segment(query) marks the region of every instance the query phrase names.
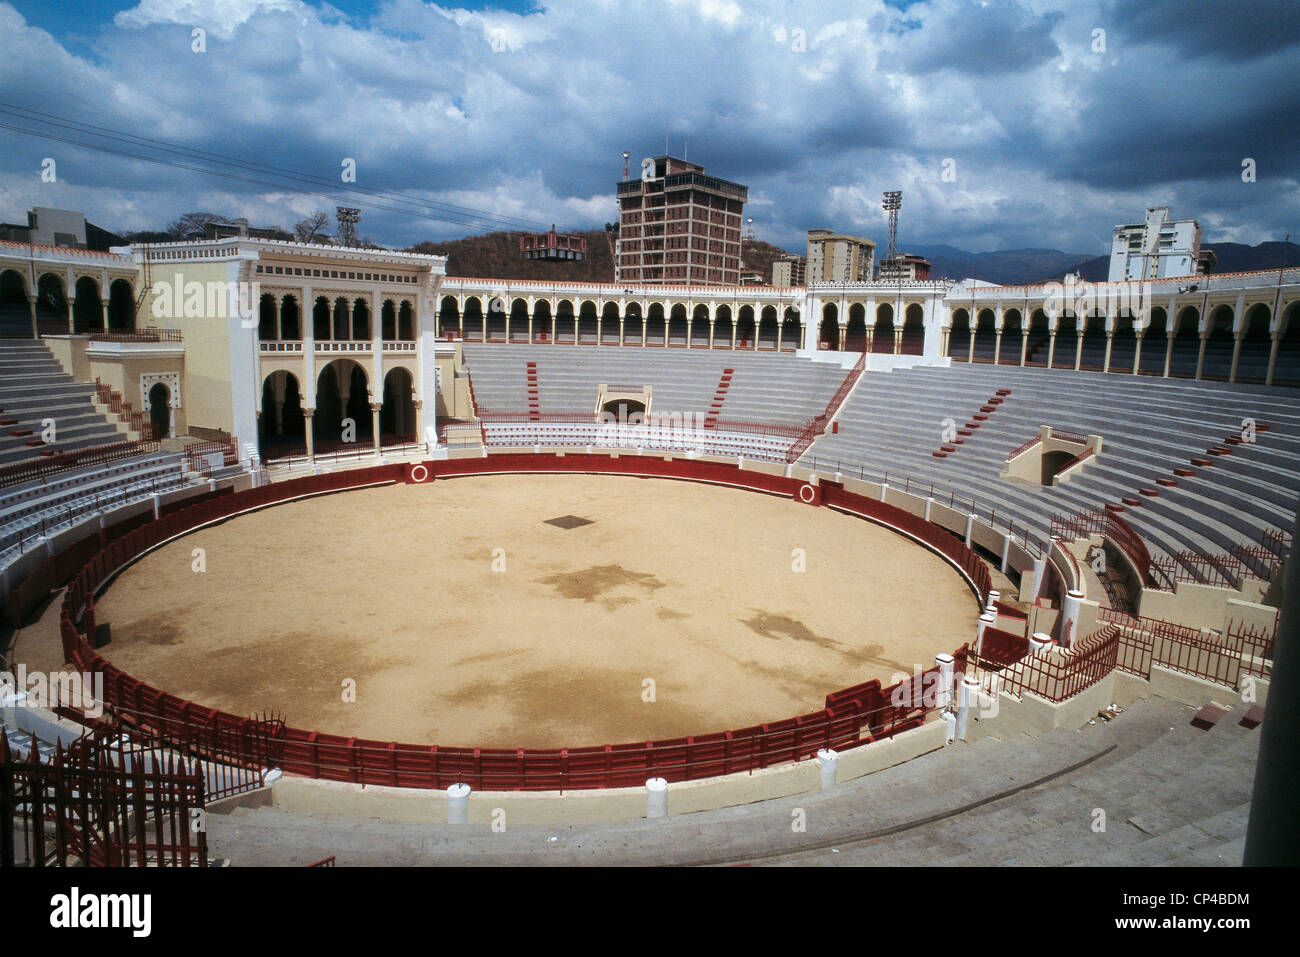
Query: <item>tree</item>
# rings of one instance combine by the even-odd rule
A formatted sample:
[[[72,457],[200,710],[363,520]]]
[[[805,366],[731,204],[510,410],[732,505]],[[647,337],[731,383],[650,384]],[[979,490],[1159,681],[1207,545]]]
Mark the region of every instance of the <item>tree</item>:
[[[318,242],[327,237],[326,228],[329,222],[329,214],[324,211],[319,211],[295,224],[294,229],[297,241],[304,243]]]
[[[195,238],[201,238],[205,233],[207,223],[228,223],[228,218],[220,214],[198,211],[184,214],[167,227],[167,231],[172,238],[178,240],[185,240]]]

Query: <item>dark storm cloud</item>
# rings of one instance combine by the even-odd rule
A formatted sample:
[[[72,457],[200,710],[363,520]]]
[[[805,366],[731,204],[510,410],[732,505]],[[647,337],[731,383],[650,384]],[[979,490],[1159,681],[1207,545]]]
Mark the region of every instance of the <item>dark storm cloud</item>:
[[[1300,45],[1300,5],[1293,0],[1252,0],[1248,2],[1224,2],[1220,0],[1163,0],[1151,3],[1128,0],[1108,0],[1098,18],[1098,27],[1111,27],[1121,40],[1143,45],[1155,44],[1187,57],[1212,57],[1230,61],[1241,61],[1269,55]]]
[[[145,0],[112,23],[80,23],[75,47],[32,27],[0,0],[0,99],[336,182],[345,156],[357,160],[361,184],[567,228],[598,227],[616,216],[614,189],[626,148],[633,162],[669,149],[748,187],[759,236],[798,250],[814,225],[883,238],[880,190],[905,190],[904,233],[912,242],[1007,248],[1054,245],[1083,250],[1101,248],[1115,223],[1136,219],[1145,205],[1167,204],[1237,238],[1281,236],[1300,216],[1296,194],[1300,96],[1293,81],[1296,4],[1257,6],[1229,17],[1219,5],[941,0],[886,5],[881,0],[586,2],[558,0],[531,16],[387,0],[367,16],[338,14],[295,0]],[[187,209],[208,207],[283,226],[334,201],[128,161],[0,132],[0,218],[20,217],[29,205],[78,204],[97,222],[123,229],[161,225]],[[393,245],[463,235],[467,227],[368,209],[362,230]],[[53,152],[67,176],[57,190],[42,187],[32,171]],[[209,25],[207,55],[192,54],[189,30],[196,19]],[[1258,162],[1259,182],[1243,194],[1239,165],[1246,156]],[[1105,51],[1092,47],[1096,29],[1108,31]],[[955,161],[956,179],[941,180],[944,160]]]

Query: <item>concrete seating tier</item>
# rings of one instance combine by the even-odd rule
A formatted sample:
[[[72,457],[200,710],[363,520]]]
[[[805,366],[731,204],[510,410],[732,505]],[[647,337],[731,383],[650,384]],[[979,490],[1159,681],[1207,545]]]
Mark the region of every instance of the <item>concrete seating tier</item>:
[[[67,452],[120,441],[124,437],[115,424],[95,409],[91,401],[95,393],[94,384],[76,382],[62,368],[43,343],[33,340],[21,341],[0,341],[0,422],[0,466],[36,459],[43,452]],[[54,422],[56,440],[52,443],[28,445],[41,437],[48,419]]]
[[[800,463],[856,471],[878,482],[888,470],[891,483],[934,484],[936,497],[974,501],[982,515],[994,508],[998,525],[1008,520],[1045,543],[1053,515],[1095,508],[1130,497],[1141,502],[1123,513],[1155,554],[1190,550],[1217,553],[1238,545],[1257,544],[1266,530],[1291,526],[1300,476],[1300,394],[1291,389],[1056,370],[956,363],[950,368],[927,367],[863,375],[840,413],[838,434],[819,436]],[[1000,479],[1007,454],[1037,433],[1040,425],[1103,436],[1102,454],[1056,488]],[[958,452],[940,460],[932,456],[945,417],[968,432]],[[999,387],[1012,390],[997,412],[976,423],[970,415]],[[1244,418],[1269,425],[1254,443],[1223,443],[1241,432]],[[1232,454],[1206,454],[1211,447],[1227,447]],[[1175,467],[1193,470],[1193,476],[1173,476]],[[1211,467],[1192,466],[1193,458],[1212,461]]]
[[[726,398],[716,418],[724,421],[800,425],[822,412],[847,373],[837,365],[790,356],[720,350],[680,351],[586,349],[559,345],[464,344],[464,353],[480,409],[504,412],[522,412],[529,409],[527,362],[536,362],[539,411],[594,413],[599,383],[653,387],[652,414],[708,415],[723,370],[734,369]]]
[[[34,482],[6,490],[0,498],[0,565],[5,564],[32,543],[43,532],[52,532],[68,527],[93,512],[116,508],[195,483],[196,477],[186,471],[184,456],[179,453],[164,453],[125,459],[59,476],[51,481]]]

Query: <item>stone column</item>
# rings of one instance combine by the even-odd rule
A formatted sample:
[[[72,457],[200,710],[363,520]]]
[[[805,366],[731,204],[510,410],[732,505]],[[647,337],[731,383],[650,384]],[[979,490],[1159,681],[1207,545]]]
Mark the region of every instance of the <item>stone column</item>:
[[[1057,329],[1053,328],[1049,330],[1049,348],[1047,362],[1047,366],[1049,369],[1053,366]]]
[[[282,310],[281,299],[273,297],[275,321],[275,337],[277,341],[283,341]]]
[[[995,331],[995,347],[993,359],[993,364],[996,366],[1000,364],[1000,349],[1003,333],[1003,329],[999,326]]]
[[[846,325],[838,325],[838,345],[839,351],[844,351],[846,343]]]
[[[71,335],[75,334],[74,303],[74,299],[65,296],[65,303],[68,325],[68,334]]]
[[[1109,372],[1111,359],[1114,332],[1108,329],[1105,334],[1106,338],[1106,344],[1103,365],[1103,372]]]
[[[1195,375],[1196,380],[1202,379],[1204,361],[1209,334],[1209,323],[1207,318],[1204,327],[1201,331]]]
[[[1021,342],[1020,351],[1019,366],[1023,368],[1026,364],[1028,337],[1028,330],[1025,324],[1023,314],[1022,319],[1020,333]]]
[[[968,363],[973,363],[973,357],[976,334],[976,325],[971,324],[969,331]]]
[[[379,453],[381,446],[380,419],[380,412],[382,408],[382,403],[371,402],[369,405],[372,412],[372,424],[373,444],[375,452]]]
[[[625,346],[625,317],[620,314],[619,321],[619,346]]]
[[[778,322],[777,349],[778,353],[781,349],[783,340],[784,324],[784,316]]]
[[[314,463],[314,442],[313,419],[315,409],[312,407],[303,407],[305,439],[307,456],[310,462]]]
[[[1270,350],[1265,383],[1271,386],[1273,383],[1275,368],[1280,346],[1280,327],[1272,332]]]
[[[950,327],[943,327],[941,330],[941,355],[945,357],[949,355],[950,337],[951,330]]]
[[[732,315],[731,332],[731,349],[734,351],[736,347],[738,323],[738,320],[735,314]]]
[[[33,296],[28,296],[29,308],[33,338],[40,339],[39,330],[39,326],[36,307],[37,303],[37,297]]]
[[[715,341],[715,323],[716,321],[714,317],[710,317],[708,321],[709,323],[708,348],[713,350]]]
[[[903,334],[903,328],[900,326],[896,326],[894,333],[894,355],[901,355],[901,346]]]
[[[1177,330],[1170,330],[1167,326],[1167,342],[1164,360],[1162,376],[1166,378],[1170,377],[1170,373],[1172,354],[1175,338],[1173,333]]]
[[[109,301],[101,299],[102,329],[106,331],[109,329]]]
[[[1080,329],[1078,321],[1076,319],[1076,352],[1074,366],[1074,371],[1079,371],[1081,367],[1081,359],[1087,324],[1085,319],[1082,332]]]
[[[415,428],[416,444],[425,441],[424,428],[423,399],[416,398],[412,400],[416,418]],[[434,444],[436,444],[436,438]]]
[[[1242,327],[1234,337],[1234,345],[1229,378],[1230,383],[1236,383],[1241,348],[1245,331],[1245,325],[1243,321]]]
[[[1133,361],[1132,374],[1135,375],[1139,374],[1142,347],[1145,334],[1145,327],[1135,330],[1136,341],[1135,350]]]

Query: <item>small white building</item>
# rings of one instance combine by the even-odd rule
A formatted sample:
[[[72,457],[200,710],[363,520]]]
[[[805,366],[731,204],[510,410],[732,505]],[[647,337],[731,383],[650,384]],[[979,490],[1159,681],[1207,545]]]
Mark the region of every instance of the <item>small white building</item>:
[[[1201,242],[1201,228],[1195,220],[1171,220],[1169,207],[1147,208],[1145,222],[1138,224],[1116,226],[1114,230],[1108,278],[1111,282],[1192,276],[1197,273]]]

